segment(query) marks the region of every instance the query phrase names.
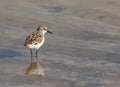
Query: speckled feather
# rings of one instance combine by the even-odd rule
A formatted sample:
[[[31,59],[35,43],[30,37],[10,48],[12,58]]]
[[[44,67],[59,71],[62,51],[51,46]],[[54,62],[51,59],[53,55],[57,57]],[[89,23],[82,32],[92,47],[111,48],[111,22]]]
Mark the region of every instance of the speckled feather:
[[[26,38],[24,46],[25,46],[31,49],[37,49],[37,50],[43,45],[45,40],[45,36],[44,36],[47,31],[48,33],[52,34],[52,32],[48,31],[46,26],[42,25],[38,27],[36,31],[31,34]]]
[[[25,46],[30,45],[30,44],[35,45],[39,43],[41,43],[42,39],[43,41],[43,36],[41,32],[39,31],[35,31],[37,32],[34,32],[27,37],[25,41]]]

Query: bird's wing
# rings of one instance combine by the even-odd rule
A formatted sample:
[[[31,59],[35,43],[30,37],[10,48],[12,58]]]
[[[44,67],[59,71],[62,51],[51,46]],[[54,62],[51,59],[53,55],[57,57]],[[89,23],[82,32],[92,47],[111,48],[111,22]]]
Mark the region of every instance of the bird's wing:
[[[43,38],[41,33],[37,32],[34,32],[28,36],[25,41],[25,45],[32,44],[36,44],[41,42],[42,38]]]

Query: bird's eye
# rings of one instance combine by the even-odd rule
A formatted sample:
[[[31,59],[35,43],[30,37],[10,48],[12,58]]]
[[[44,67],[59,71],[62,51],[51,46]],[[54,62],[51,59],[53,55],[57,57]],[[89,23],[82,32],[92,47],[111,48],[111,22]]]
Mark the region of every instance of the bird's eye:
[[[47,30],[45,27],[44,30]]]

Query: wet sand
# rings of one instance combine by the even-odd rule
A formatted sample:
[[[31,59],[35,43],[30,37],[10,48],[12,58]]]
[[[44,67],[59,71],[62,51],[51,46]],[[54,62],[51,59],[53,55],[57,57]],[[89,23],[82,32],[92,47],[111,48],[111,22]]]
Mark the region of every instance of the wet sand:
[[[0,7],[0,49],[0,87],[119,87],[120,83],[120,23],[120,0],[103,0],[105,1],[97,0],[71,0],[67,1],[63,0],[22,0],[18,1],[14,0],[1,0]],[[46,40],[44,44],[39,51],[39,59],[45,70],[45,78],[41,77],[24,75],[26,69],[29,65],[30,61],[30,56],[29,49],[24,47],[24,43],[26,36],[36,29],[40,24],[44,24],[49,27],[47,28],[55,34],[51,35],[46,33]]]

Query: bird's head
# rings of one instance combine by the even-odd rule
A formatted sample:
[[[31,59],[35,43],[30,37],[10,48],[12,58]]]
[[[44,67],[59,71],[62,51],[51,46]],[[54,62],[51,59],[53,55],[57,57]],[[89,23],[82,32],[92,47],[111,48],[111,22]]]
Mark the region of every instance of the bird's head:
[[[37,29],[37,31],[40,31],[44,34],[47,32],[51,34],[53,34],[53,33],[49,31],[47,27],[44,25],[40,25]]]

